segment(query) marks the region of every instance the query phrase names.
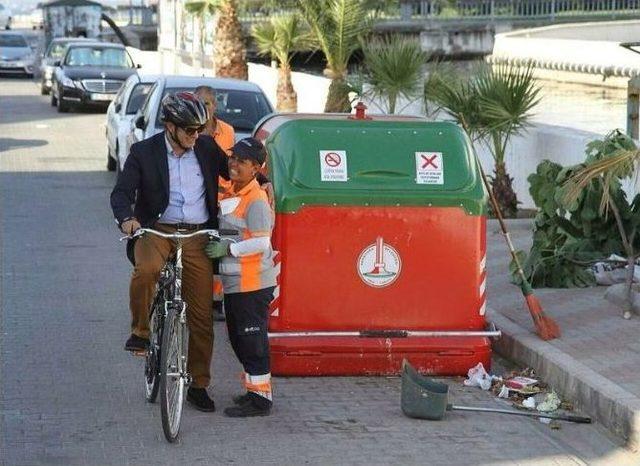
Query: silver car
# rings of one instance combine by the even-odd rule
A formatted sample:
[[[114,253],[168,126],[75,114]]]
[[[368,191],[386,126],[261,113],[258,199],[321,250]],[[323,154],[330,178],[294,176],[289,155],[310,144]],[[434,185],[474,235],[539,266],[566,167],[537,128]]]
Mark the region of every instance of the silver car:
[[[153,86],[145,102],[132,121],[129,133],[127,137],[127,145],[124,155],[128,155],[131,144],[146,139],[163,130],[163,124],[160,120],[160,110],[162,98],[169,93],[184,91],[192,91],[197,87],[203,85],[212,87],[216,92],[217,107],[215,116],[234,127],[236,141],[243,138],[250,136],[257,122],[268,114],[273,112],[273,107],[260,87],[254,83],[242,80],[204,77],[174,76],[162,76]]]
[[[18,74],[32,77],[35,69],[35,54],[33,50],[29,45],[23,34],[15,32],[8,32],[4,31],[0,33],[0,74]]]

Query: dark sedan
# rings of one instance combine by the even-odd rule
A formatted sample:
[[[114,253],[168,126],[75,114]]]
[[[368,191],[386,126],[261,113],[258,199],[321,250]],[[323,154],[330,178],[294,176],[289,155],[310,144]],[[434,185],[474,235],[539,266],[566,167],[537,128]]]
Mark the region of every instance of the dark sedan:
[[[115,44],[91,44],[73,43],[68,47],[63,59],[55,70],[52,81],[51,96],[51,106],[57,106],[59,112],[67,112],[71,106],[97,106],[106,108],[127,78],[136,72],[136,68],[130,56],[123,46]]]

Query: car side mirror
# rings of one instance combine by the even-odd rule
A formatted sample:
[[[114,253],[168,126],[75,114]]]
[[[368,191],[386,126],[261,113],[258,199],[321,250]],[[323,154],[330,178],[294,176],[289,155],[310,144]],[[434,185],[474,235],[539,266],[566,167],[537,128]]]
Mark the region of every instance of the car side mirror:
[[[144,119],[144,115],[143,117],[142,115],[136,119],[135,123],[135,127],[139,129],[144,130],[146,126]]]
[[[138,63],[137,65],[136,63],[136,68],[139,69],[143,68],[142,67],[142,65]]]
[[[114,109],[116,113],[119,113],[121,111],[122,105],[120,103],[116,103]]]

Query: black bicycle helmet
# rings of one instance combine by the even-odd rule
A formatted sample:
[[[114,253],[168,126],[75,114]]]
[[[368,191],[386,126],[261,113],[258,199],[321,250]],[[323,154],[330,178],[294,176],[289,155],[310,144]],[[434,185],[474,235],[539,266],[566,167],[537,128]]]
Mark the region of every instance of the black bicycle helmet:
[[[162,100],[162,106],[161,121],[166,122],[171,122],[180,127],[198,127],[206,124],[209,118],[208,112],[204,103],[198,96],[191,92],[184,91],[173,94],[167,94]]]

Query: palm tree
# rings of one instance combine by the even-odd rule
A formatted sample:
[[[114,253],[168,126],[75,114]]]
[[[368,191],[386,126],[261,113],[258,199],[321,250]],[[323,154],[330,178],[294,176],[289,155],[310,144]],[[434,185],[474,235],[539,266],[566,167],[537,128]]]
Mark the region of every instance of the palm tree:
[[[586,188],[592,183],[599,183],[602,188],[602,195],[600,207],[600,215],[612,213],[617,227],[627,260],[626,294],[625,303],[623,310],[625,318],[630,318],[633,305],[633,287],[635,264],[637,257],[637,235],[640,228],[640,218],[637,214],[627,215],[627,219],[623,218],[622,208],[626,204],[624,198],[617,198],[616,193],[619,189],[621,180],[639,175],[638,161],[640,163],[640,152],[631,139],[623,135],[619,131],[614,131],[607,136],[603,142],[607,145],[614,141],[615,147],[604,157],[589,157],[583,167],[575,172],[565,183],[565,201],[569,203],[577,201],[584,193]]]
[[[431,101],[441,108],[461,125],[473,140],[481,140],[487,144],[495,162],[494,175],[491,181],[493,193],[504,216],[513,218],[516,214],[518,201],[512,186],[513,179],[508,174],[505,159],[507,146],[512,137],[522,132],[530,123],[533,109],[539,101],[539,89],[535,83],[532,66],[528,66],[523,69],[505,65],[492,68],[483,68],[473,74],[467,79],[459,77],[459,74],[435,76],[428,79],[425,88],[425,106]]]
[[[194,0],[185,4],[186,10],[200,16],[202,24],[206,14],[216,12],[216,20],[214,48],[213,57],[215,76],[248,80],[248,69],[246,59],[246,49],[243,36],[242,28],[237,16],[237,7],[236,0]]]
[[[428,58],[426,53],[424,53],[418,40],[406,38],[397,35],[386,38],[375,39],[363,44],[364,66],[367,73],[367,79],[371,87],[371,96],[386,99],[387,111],[391,114],[395,113],[398,98],[403,97],[409,100],[413,100],[418,97],[422,80],[422,68]]]
[[[324,74],[331,79],[329,90],[324,112],[347,112],[351,109],[348,96],[349,88],[347,83],[348,65],[349,60],[354,51],[359,48],[359,40],[370,29],[371,21],[367,11],[361,0],[297,0],[302,14],[311,29],[320,48],[324,54],[327,64]]]
[[[252,30],[252,35],[261,55],[269,55],[277,60],[279,65],[277,91],[277,111],[293,112],[297,111],[297,95],[292,84],[290,62],[294,52],[311,48],[311,38],[308,30],[304,28],[300,17],[293,14],[272,17],[270,21],[255,25]]]

